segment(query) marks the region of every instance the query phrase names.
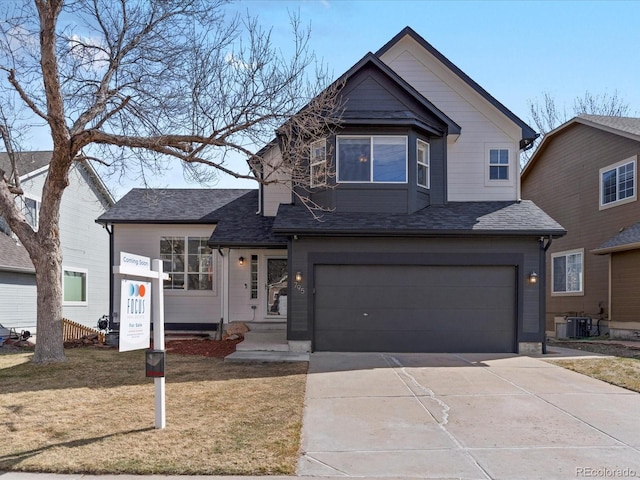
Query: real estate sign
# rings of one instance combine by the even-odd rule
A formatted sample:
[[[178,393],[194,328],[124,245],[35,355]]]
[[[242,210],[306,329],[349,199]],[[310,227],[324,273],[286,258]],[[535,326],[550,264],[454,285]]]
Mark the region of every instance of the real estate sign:
[[[121,289],[121,310],[119,348],[119,352],[150,348],[150,341],[151,301],[151,282],[145,282],[126,280],[122,280]]]

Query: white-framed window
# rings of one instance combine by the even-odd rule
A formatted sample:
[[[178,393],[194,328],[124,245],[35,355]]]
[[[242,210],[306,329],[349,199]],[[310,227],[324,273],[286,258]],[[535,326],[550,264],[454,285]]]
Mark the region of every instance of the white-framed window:
[[[71,267],[63,266],[62,286],[63,292],[63,305],[68,306],[86,306],[88,303],[88,270],[83,268]]]
[[[489,181],[508,181],[510,178],[509,168],[510,169],[509,149],[505,148],[488,148],[488,177]]]
[[[197,237],[168,236],[160,238],[160,257],[163,262],[164,272],[169,274],[169,279],[164,281],[164,288],[168,290],[188,290],[192,291],[207,290],[213,290],[213,260],[212,249],[207,245],[208,237]]]
[[[430,144],[422,140],[417,139],[417,185],[427,188],[430,188]]]
[[[28,195],[24,195],[20,198],[21,210],[25,217],[28,223],[34,231],[37,231],[39,219],[40,201],[37,199]]]
[[[250,272],[251,277],[250,280],[251,285],[250,294],[250,299],[257,299],[258,297],[258,255],[251,255]]]
[[[603,168],[599,170],[600,188],[600,209],[608,208],[614,206],[635,201],[637,196],[635,179],[637,167],[637,156],[632,157]]]
[[[406,136],[338,136],[337,141],[337,168],[338,182],[361,183],[407,183],[407,154],[408,141]]]
[[[310,156],[310,184],[312,188],[326,185],[327,178],[326,171],[326,139],[322,139],[312,143],[310,149],[311,149]]]
[[[551,254],[551,260],[552,278],[551,287],[552,295],[584,295],[583,273],[584,269],[584,248]]]

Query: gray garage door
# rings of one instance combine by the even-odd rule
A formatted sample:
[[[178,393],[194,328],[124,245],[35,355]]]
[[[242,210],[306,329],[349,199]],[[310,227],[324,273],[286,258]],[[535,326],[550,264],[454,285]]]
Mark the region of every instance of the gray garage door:
[[[516,307],[515,268],[507,266],[400,266],[378,265],[318,265],[315,270],[314,341],[315,350],[322,351],[451,352],[515,352]]]

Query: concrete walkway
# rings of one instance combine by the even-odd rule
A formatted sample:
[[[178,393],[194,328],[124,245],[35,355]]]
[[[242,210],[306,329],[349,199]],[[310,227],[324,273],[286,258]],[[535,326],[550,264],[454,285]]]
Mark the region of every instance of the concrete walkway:
[[[303,426],[302,453],[298,467],[298,475],[334,476],[487,479],[562,479],[588,477],[640,477],[640,395],[549,364],[537,358],[508,355],[458,354],[355,354],[313,353],[310,361]],[[552,351],[579,353],[554,347]],[[544,355],[546,359],[560,355]]]

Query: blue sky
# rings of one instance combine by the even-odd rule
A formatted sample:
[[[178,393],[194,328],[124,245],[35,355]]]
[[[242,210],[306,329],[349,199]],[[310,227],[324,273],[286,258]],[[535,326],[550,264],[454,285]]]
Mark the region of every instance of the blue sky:
[[[311,23],[311,48],[337,78],[368,52],[375,52],[407,25],[413,29],[508,108],[525,121],[532,123],[529,113],[529,103],[547,92],[556,98],[557,105],[571,111],[574,98],[588,91],[593,94],[614,93],[629,104],[631,116],[640,116],[640,27],[640,1],[509,1],[453,0],[449,1],[317,0],[247,0],[232,4],[232,9],[257,15],[262,26],[272,29],[272,38],[285,52],[290,46],[289,11],[299,11],[303,24]],[[151,186],[189,187],[178,173],[154,179]],[[223,188],[256,187],[255,183],[222,176],[215,186]],[[133,184],[112,185],[118,196],[125,193]]]
[[[640,116],[640,27],[640,1],[507,1],[453,0],[449,1],[317,0],[251,0],[237,3],[234,8],[257,15],[262,25],[273,29],[273,39],[286,50],[290,38],[288,26],[289,11],[299,11],[303,23],[311,23],[311,49],[325,62],[336,77],[346,71],[369,51],[375,52],[406,26],[409,26],[523,120],[532,123],[529,113],[529,103],[549,91],[556,99],[557,105],[571,112],[574,98],[588,91],[593,94],[616,93],[630,105],[630,116]],[[228,178],[221,178],[217,186],[228,187],[251,185]]]

